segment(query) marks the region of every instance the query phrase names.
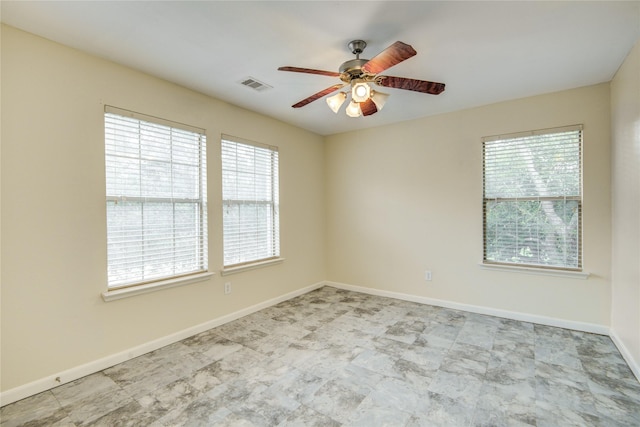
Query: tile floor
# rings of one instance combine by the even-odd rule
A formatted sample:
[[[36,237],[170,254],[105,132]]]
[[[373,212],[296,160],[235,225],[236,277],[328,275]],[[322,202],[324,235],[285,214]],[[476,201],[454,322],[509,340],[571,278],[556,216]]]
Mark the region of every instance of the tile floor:
[[[319,426],[640,426],[640,385],[608,337],[531,324],[324,287],[312,292],[110,368],[2,408],[0,414],[2,426]]]

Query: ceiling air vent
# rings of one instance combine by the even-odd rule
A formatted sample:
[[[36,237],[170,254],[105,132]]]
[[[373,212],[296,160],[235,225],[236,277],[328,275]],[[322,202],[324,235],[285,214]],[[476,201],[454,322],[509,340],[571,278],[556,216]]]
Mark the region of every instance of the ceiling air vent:
[[[260,92],[267,90],[272,88],[273,87],[256,79],[252,77],[248,77],[239,81],[239,83],[245,86]]]

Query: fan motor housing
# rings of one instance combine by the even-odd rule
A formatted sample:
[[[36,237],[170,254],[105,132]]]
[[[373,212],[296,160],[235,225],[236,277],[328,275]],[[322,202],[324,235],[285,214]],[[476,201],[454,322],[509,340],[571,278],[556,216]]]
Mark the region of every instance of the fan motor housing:
[[[341,73],[341,79],[346,82],[350,82],[353,78],[359,78],[362,74],[361,70],[363,65],[370,61],[367,59],[355,59],[344,62],[339,68],[339,72]]]

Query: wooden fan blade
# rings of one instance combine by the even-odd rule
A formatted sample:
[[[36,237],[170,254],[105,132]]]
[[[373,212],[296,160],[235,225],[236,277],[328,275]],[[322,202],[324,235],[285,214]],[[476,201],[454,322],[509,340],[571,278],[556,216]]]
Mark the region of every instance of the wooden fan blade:
[[[417,53],[412,46],[399,41],[397,41],[370,60],[362,66],[362,71],[369,74],[377,74],[411,57]]]
[[[335,91],[340,89],[346,85],[344,84],[336,84],[313,95],[308,97],[301,101],[291,106],[294,108],[299,108],[304,106],[318,99]]]
[[[370,99],[365,100],[367,101],[361,102],[359,103],[363,116],[368,116],[373,114],[377,112],[377,107],[374,102]]]
[[[328,71],[320,70],[305,68],[286,66],[282,67],[279,67],[278,70],[283,71],[295,72],[311,74],[322,75],[333,77],[340,77],[340,73]]]
[[[445,90],[445,83],[440,83],[401,77],[385,76],[377,76],[375,83],[381,86],[414,91],[419,92],[437,95]]]

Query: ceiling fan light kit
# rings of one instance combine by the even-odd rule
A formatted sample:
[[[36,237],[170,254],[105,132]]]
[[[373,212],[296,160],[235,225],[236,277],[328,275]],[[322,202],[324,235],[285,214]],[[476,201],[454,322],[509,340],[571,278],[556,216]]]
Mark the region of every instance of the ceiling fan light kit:
[[[339,72],[335,72],[288,66],[278,68],[277,70],[321,75],[340,78],[343,83],[334,85],[306,98],[292,106],[297,109],[350,84],[351,100],[345,111],[349,117],[369,116],[381,110],[390,95],[373,90],[370,85],[371,84],[387,87],[437,95],[444,91],[446,84],[408,78],[378,75],[383,71],[413,56],[417,53],[410,45],[397,41],[370,60],[359,58],[367,44],[362,40],[353,40],[348,45],[349,49],[356,55],[356,59],[349,60],[340,65]],[[335,95],[328,97],[326,101],[329,107],[336,114],[348,98],[347,93],[342,91]]]
[[[362,116],[362,112],[359,103],[356,102],[352,100],[349,104],[345,110],[345,113],[350,117],[358,117]]]
[[[368,84],[363,80],[354,80],[350,83],[352,84],[352,97],[353,101],[358,102],[364,102],[370,98],[371,90]]]
[[[335,113],[337,113],[342,105],[346,100],[348,95],[344,92],[340,92],[335,95],[326,98],[326,101],[330,109]]]
[[[382,109],[390,95],[388,94],[377,91],[372,91],[371,99],[374,103],[376,106],[378,111],[382,110]]]

